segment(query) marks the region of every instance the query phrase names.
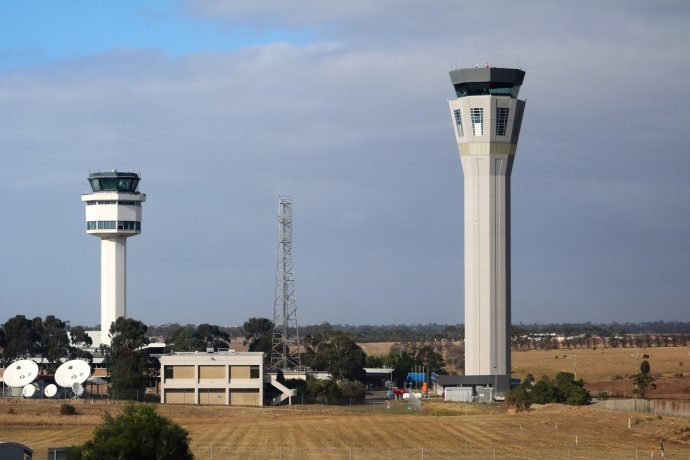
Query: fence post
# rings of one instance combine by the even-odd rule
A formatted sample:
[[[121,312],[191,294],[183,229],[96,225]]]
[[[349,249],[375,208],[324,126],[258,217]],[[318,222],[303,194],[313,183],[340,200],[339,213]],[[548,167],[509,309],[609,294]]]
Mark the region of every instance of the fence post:
[[[493,460],[496,460],[496,451],[497,450],[493,449]]]
[[[210,446],[210,460],[213,460],[213,443],[211,443]]]
[[[349,460],[352,460],[352,447],[350,447],[349,450]]]
[[[421,451],[421,460],[424,460],[424,449],[422,446]]]

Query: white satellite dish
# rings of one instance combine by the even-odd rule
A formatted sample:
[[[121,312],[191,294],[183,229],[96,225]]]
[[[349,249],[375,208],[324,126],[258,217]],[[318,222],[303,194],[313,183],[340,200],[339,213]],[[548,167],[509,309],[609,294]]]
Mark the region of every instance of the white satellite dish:
[[[82,395],[84,391],[83,386],[78,382],[74,382],[72,386],[72,390],[75,395],[78,396]]]
[[[44,395],[49,398],[50,398],[54,397],[57,393],[57,386],[53,384],[50,384],[45,387],[44,391]]]
[[[32,360],[23,359],[14,362],[8,366],[5,370],[3,377],[5,384],[10,387],[23,387],[34,381],[38,375],[38,365]]]
[[[90,365],[86,361],[80,360],[71,360],[62,364],[56,371],[54,377],[58,386],[65,388],[71,388],[74,383],[82,384],[88,379],[91,373]]]
[[[36,387],[32,384],[26,384],[22,389],[22,393],[21,391],[22,396],[26,398],[32,398],[36,391]]]

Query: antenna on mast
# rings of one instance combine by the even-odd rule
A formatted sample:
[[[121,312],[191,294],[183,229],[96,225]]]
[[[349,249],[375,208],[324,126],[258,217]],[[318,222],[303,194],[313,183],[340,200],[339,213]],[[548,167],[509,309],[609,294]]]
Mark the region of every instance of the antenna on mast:
[[[279,196],[278,223],[278,250],[277,271],[274,304],[274,328],[272,340],[271,367],[275,369],[301,369],[300,348],[300,343],[297,319],[297,306],[295,290],[295,283],[294,262],[292,256],[292,196]]]

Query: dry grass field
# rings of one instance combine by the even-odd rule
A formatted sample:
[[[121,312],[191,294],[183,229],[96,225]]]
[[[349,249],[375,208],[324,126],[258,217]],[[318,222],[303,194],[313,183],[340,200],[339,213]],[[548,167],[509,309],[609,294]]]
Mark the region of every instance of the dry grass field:
[[[197,458],[232,459],[319,459],[323,458],[388,459],[495,458],[499,459],[570,458],[652,458],[661,458],[659,439],[663,439],[667,459],[690,459],[690,420],[615,412],[589,407],[547,406],[516,414],[499,405],[466,405],[436,401],[425,403],[422,413],[411,412],[404,403],[393,402],[389,409],[385,404],[347,407],[321,406],[298,406],[274,408],[240,408],[201,406],[157,406],[160,412],[178,422],[190,432],[193,450]],[[573,370],[595,391],[633,388],[629,379],[613,379],[636,373],[643,353],[649,355],[652,372],[664,377],[657,380],[659,388],[649,396],[690,399],[690,377],[677,377],[690,363],[690,350],[686,348],[563,350],[513,352],[513,367],[518,378],[530,373],[538,377]],[[35,400],[0,400],[0,439],[25,443],[34,449],[36,459],[47,459],[47,447],[68,446],[88,440],[104,409],[115,415],[121,410],[122,404],[77,402],[78,416],[58,416],[60,402]],[[385,353],[391,343],[367,345],[368,352]],[[664,393],[672,383],[675,388]]]
[[[576,372],[578,378],[583,378],[588,389],[594,393],[607,392],[612,395],[632,398],[634,385],[630,377],[639,371],[639,364],[645,355],[649,356],[651,371],[656,377],[657,388],[647,391],[647,397],[654,398],[690,400],[690,349],[686,347],[670,347],[666,348],[622,348],[534,351],[512,352],[514,377],[521,378],[531,372],[537,379],[544,375],[553,376],[561,371]]]
[[[456,403],[428,402],[421,413],[410,411],[404,403],[393,403],[389,409],[385,405],[344,407],[300,406],[273,408],[240,408],[201,406],[157,406],[160,412],[178,422],[190,431],[196,458],[231,459],[283,458],[288,459],[350,458],[350,448],[354,459],[389,459],[493,458],[494,450],[498,459],[572,458],[635,458],[636,448],[640,458],[660,457],[659,438],[663,439],[667,458],[690,459],[690,420],[613,412],[588,407],[546,406],[523,413],[513,413],[500,406],[470,405]],[[9,401],[5,400],[0,403],[0,439],[25,443],[34,449],[36,459],[46,459],[48,447],[64,446],[82,442],[90,438],[93,426],[100,422],[100,411],[120,412],[122,405],[76,403],[80,416],[58,416],[59,401]],[[14,414],[7,413],[12,407]]]
[[[659,374],[664,377],[672,377],[678,373],[686,373],[690,375],[690,347],[664,347],[660,348],[612,348],[584,349],[537,351],[512,351],[512,365],[515,377],[522,378],[528,373],[532,373],[537,378],[544,374],[552,376],[561,371],[571,372],[576,371],[577,377],[589,381],[611,379],[616,376],[625,377],[639,372],[639,367],[643,355],[648,355],[652,374]]]
[[[538,378],[544,375],[554,376],[560,371],[571,372],[576,371],[578,378],[582,378],[586,381],[592,381],[612,379],[616,376],[625,377],[639,372],[639,366],[645,354],[649,356],[648,360],[651,365],[652,373],[665,377],[673,377],[679,373],[690,374],[690,347],[656,347],[654,348],[618,348],[574,349],[516,351],[512,351],[512,361],[513,373],[516,378],[522,378],[529,373]],[[394,342],[359,343],[367,354],[382,355],[388,353]]]

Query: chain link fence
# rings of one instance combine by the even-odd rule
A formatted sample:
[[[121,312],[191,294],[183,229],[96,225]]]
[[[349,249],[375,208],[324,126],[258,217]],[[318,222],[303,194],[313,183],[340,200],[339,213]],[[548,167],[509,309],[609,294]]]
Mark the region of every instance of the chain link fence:
[[[200,460],[253,460],[264,459],[287,460],[318,460],[325,459],[358,460],[431,460],[452,459],[475,460],[523,460],[546,459],[581,460],[597,459],[626,460],[659,459],[690,460],[690,450],[676,447],[651,449],[647,448],[608,448],[604,449],[579,447],[541,448],[531,451],[523,449],[519,452],[513,452],[503,449],[445,449],[423,448],[360,448],[356,447],[338,448],[314,448],[306,449],[290,447],[276,447],[238,448],[225,444],[204,444],[191,446],[195,457]]]

